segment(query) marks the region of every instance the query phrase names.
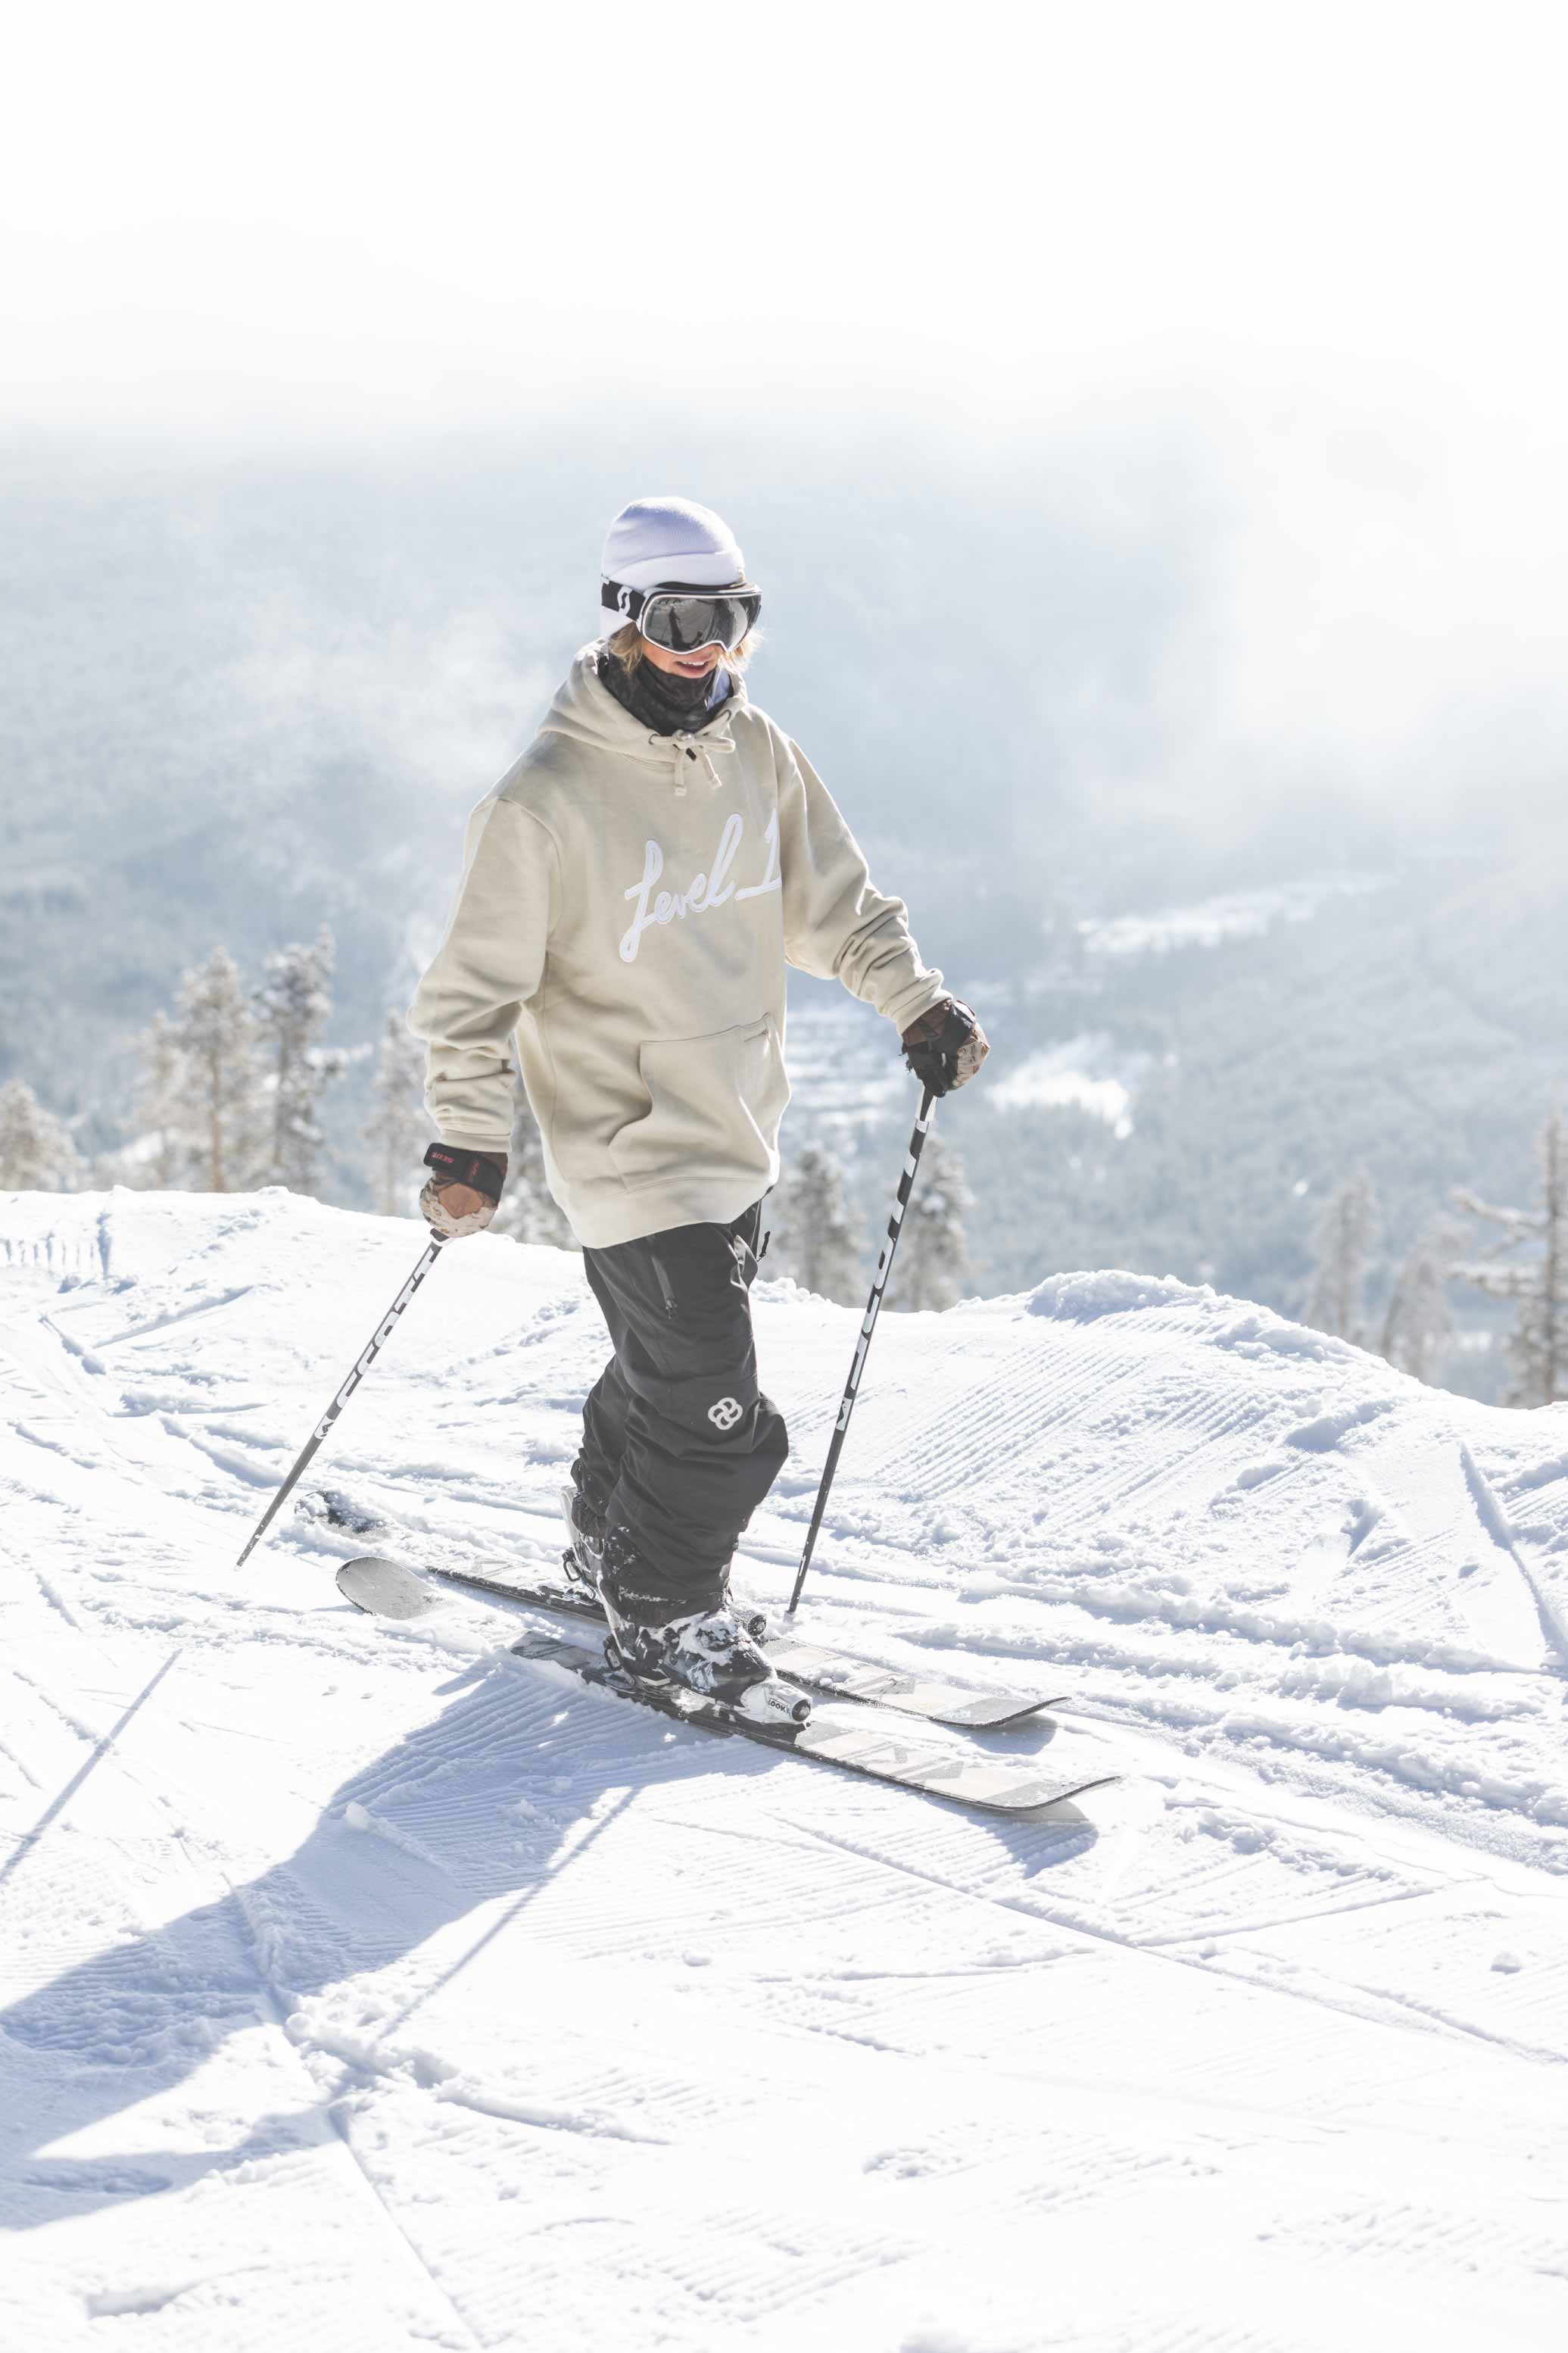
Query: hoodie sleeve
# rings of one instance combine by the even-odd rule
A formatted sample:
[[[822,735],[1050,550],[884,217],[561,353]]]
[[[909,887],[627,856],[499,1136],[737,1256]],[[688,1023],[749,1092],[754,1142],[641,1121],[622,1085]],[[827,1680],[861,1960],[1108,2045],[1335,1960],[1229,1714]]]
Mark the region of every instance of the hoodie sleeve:
[[[904,902],[879,893],[871,882],[864,855],[824,784],[796,745],[785,740],[779,744],[779,845],[785,955],[791,964],[822,977],[835,977],[902,1029],[948,993],[941,972],[924,965],[910,935]]]
[[[442,1141],[503,1154],[510,1147],[515,1070],[510,1049],[521,1009],[539,988],[553,913],[559,904],[558,857],[552,834],[529,810],[493,796],[476,809],[468,824],[462,881],[442,944],[419,986],[408,1015],[409,1029],[427,1046],[426,1103]]]

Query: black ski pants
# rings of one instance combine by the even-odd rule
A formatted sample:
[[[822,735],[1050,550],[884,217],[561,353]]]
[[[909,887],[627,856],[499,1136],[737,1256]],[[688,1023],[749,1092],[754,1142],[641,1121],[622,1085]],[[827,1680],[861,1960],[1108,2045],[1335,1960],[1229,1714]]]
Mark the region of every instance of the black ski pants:
[[[587,1278],[605,1316],[615,1351],[584,1406],[583,1445],[573,1473],[589,1512],[603,1516],[607,1530],[626,1529],[637,1556],[634,1572],[616,1576],[617,1599],[630,1613],[652,1620],[718,1604],[735,1543],[787,1457],[787,1435],[782,1415],[759,1388],[749,1292],[763,1246],[761,1201],[729,1224],[689,1224],[583,1254]]]

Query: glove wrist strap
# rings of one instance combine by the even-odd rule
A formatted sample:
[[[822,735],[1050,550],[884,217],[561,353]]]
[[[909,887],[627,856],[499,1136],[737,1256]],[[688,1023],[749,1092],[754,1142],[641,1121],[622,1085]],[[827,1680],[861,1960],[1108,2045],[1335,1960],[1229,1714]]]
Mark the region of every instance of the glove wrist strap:
[[[496,1155],[436,1142],[426,1149],[423,1164],[432,1169],[436,1185],[460,1184],[480,1194],[494,1203],[499,1202],[507,1173],[505,1161]]]

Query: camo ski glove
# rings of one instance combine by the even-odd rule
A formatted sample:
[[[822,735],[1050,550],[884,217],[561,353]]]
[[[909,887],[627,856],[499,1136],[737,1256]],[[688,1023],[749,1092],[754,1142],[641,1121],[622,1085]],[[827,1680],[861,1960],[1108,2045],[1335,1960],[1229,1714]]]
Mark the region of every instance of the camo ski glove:
[[[905,1061],[914,1076],[938,1097],[965,1084],[979,1070],[989,1050],[988,1041],[972,1008],[954,997],[942,999],[901,1033]]]
[[[424,1162],[433,1172],[421,1191],[418,1206],[432,1229],[445,1239],[462,1238],[480,1231],[489,1225],[499,1202],[508,1169],[507,1155],[475,1152],[437,1143],[428,1146]]]

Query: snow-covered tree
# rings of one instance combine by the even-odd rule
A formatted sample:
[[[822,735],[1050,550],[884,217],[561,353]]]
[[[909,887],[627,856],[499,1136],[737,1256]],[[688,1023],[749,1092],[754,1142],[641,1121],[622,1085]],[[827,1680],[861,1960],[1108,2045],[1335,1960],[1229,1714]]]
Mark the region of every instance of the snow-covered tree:
[[[376,1109],[363,1134],[374,1148],[374,1207],[384,1216],[412,1214],[423,1175],[417,1163],[430,1130],[424,1106],[425,1045],[411,1035],[403,1014],[395,1008],[388,1011],[377,1059],[374,1084]]]
[[[858,1304],[864,1293],[859,1248],[847,1201],[843,1165],[820,1145],[806,1145],[791,1163],[780,1190],[773,1229],[778,1271],[791,1274],[805,1290],[844,1304]]]
[[[517,1089],[505,1189],[490,1229],[521,1241],[574,1250],[577,1246],[566,1219],[549,1192],[545,1177],[542,1140],[521,1084]]]
[[[1363,1168],[1333,1193],[1320,1217],[1315,1232],[1316,1259],[1304,1320],[1318,1330],[1359,1343],[1364,1338],[1363,1290],[1375,1219],[1375,1201],[1370,1176]]]
[[[18,1078],[0,1087],[0,1191],[68,1191],[75,1188],[84,1166],[61,1120],[40,1105],[30,1085]]]
[[[142,1078],[136,1097],[136,1111],[143,1130],[131,1181],[155,1189],[174,1189],[184,1182],[192,1155],[192,1142],[184,1128],[188,1114],[184,1062],[174,1029],[167,1015],[160,1011],[137,1043]]]
[[[216,948],[205,965],[185,973],[170,1036],[183,1075],[179,1119],[192,1144],[191,1179],[203,1189],[217,1192],[240,1189],[258,1180],[266,1147],[267,1108],[262,1098],[256,1056],[256,1024],[234,959],[222,948]]]
[[[313,944],[294,943],[267,955],[264,978],[252,997],[259,1049],[270,1092],[268,1130],[261,1180],[310,1194],[318,1188],[324,1135],[318,1115],[322,1092],[345,1068],[346,1057],[340,1051],[323,1049],[318,1042],[331,1015],[334,944],[331,930],[324,926]]]
[[[1508,1402],[1520,1406],[1551,1405],[1568,1396],[1568,1124],[1555,1113],[1540,1134],[1537,1149],[1542,1169],[1541,1208],[1529,1210],[1492,1207],[1463,1189],[1454,1196],[1461,1209],[1500,1229],[1500,1239],[1476,1261],[1455,1269],[1456,1273],[1489,1295],[1518,1302],[1518,1316],[1507,1346],[1516,1377]],[[1507,1254],[1533,1245],[1529,1258],[1499,1263]]]
[[[911,1198],[905,1213],[899,1249],[888,1291],[888,1304],[903,1310],[948,1308],[963,1296],[970,1273],[963,1219],[973,1204],[958,1154],[934,1128],[925,1141]]]
[[[1400,1265],[1385,1308],[1379,1352],[1396,1367],[1429,1384],[1453,1335],[1454,1322],[1447,1288],[1454,1271],[1458,1235],[1446,1220],[1435,1220],[1423,1230]]]

